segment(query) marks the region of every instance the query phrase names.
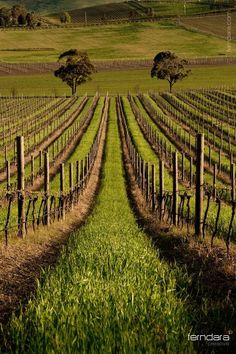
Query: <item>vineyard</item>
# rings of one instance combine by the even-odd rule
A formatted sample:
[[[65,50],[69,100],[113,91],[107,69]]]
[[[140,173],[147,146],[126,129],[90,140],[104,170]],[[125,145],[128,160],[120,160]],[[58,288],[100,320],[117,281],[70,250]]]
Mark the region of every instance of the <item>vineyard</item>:
[[[181,19],[180,24],[187,27],[187,28],[216,36],[227,39],[227,23],[229,23],[229,19],[227,19],[227,13],[223,13],[221,14],[209,15],[183,18]],[[236,37],[236,24],[235,26],[236,20],[236,11],[230,12],[231,35],[232,40],[235,41]]]
[[[202,155],[204,162],[204,216],[201,221],[204,234],[209,232],[212,236],[212,243],[215,236],[225,237],[228,246],[235,231],[236,223],[234,219],[235,209],[235,180],[236,144],[236,127],[235,123],[236,101],[235,91],[206,90],[202,91],[188,91],[175,94],[161,93],[140,94],[136,96],[117,97],[117,113],[125,133],[127,143],[137,182],[145,195],[147,201],[163,220],[180,225],[187,224],[188,230],[195,221],[195,194],[197,175],[196,166],[198,159],[197,137],[200,133],[205,140]],[[1,108],[0,146],[1,150],[0,168],[1,214],[1,232],[5,232],[5,240],[7,244],[8,234],[15,229],[33,227],[42,223],[48,224],[50,215],[53,220],[62,216],[66,209],[70,209],[78,197],[79,191],[83,189],[95,159],[105,114],[107,115],[107,97],[104,104],[104,99],[96,95],[92,98],[86,96],[67,98],[34,97],[2,98],[0,102]],[[17,201],[24,199],[26,215],[17,214]],[[82,149],[80,143],[84,141],[89,133],[91,135],[85,155],[81,156]],[[176,185],[172,184],[174,177]]]
[[[78,23],[85,24],[102,23],[107,21],[111,22],[112,21],[116,22],[116,21],[142,17],[143,15],[138,12],[129,5],[129,3],[117,3],[119,4],[113,3],[115,4],[98,5],[100,6],[88,7],[88,8],[69,11],[71,18],[73,23]]]
[[[185,334],[190,332],[191,325],[187,312],[189,308],[186,301],[185,283],[190,283],[189,276],[174,266],[172,269],[157,258],[152,244],[138,225],[130,206],[126,188],[131,185],[140,193],[139,202],[157,223],[175,232],[179,230],[187,241],[197,237],[209,249],[220,246],[224,251],[225,260],[230,260],[235,250],[236,219],[235,174],[236,152],[236,90],[232,89],[183,91],[175,94],[151,92],[144,94],[121,96],[85,96],[77,97],[0,97],[0,233],[2,245],[7,248],[18,239],[29,239],[42,230],[49,230],[53,224],[66,223],[71,214],[76,213],[83,197],[90,188],[95,174],[101,184],[93,205],[93,211],[83,226],[74,232],[69,242],[70,252],[63,250],[59,263],[55,270],[46,274],[42,285],[37,288],[36,297],[19,316],[14,316],[3,339],[7,349],[14,352],[61,351],[76,351],[79,345],[83,352],[98,352],[121,347],[133,351],[139,338],[143,350],[171,352],[194,352],[191,342],[186,341]],[[226,324],[216,317],[212,321],[222,329]],[[175,279],[184,279],[180,290],[176,290]],[[133,328],[134,334],[128,337],[128,328]],[[202,320],[208,314],[202,310]],[[136,287],[137,282],[140,286],[138,293]],[[175,335],[170,335],[174,327]]]

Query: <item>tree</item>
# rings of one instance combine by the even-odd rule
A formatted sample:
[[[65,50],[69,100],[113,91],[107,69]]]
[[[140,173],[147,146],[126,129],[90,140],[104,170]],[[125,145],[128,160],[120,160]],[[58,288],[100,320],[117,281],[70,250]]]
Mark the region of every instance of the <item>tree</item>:
[[[0,12],[1,24],[6,27],[7,26],[9,26],[11,24],[12,20],[11,10],[8,8],[4,7],[0,9]]]
[[[20,5],[14,5],[11,10],[11,14],[13,19],[13,24],[16,25],[21,24],[25,24],[23,23],[19,23],[19,19],[20,17],[20,21],[23,22],[25,21],[25,19],[27,12],[24,6]]]
[[[6,23],[4,17],[1,17],[0,15],[0,27],[5,27],[6,25]]]
[[[75,49],[70,50],[63,53],[59,56],[58,61],[65,60],[65,61],[54,73],[55,76],[60,78],[64,82],[66,82],[68,86],[72,88],[72,95],[76,94],[77,86],[82,84],[86,82],[91,79],[91,74],[96,71],[94,67],[90,61],[86,52],[81,52]]]
[[[151,70],[151,78],[155,77],[158,79],[163,80],[167,80],[169,83],[170,92],[172,92],[172,88],[175,83],[182,80],[190,74],[191,70],[186,70],[185,65],[187,64],[187,60],[181,59],[174,53],[167,51],[165,52],[161,52],[156,55],[154,59],[153,66]]]
[[[71,17],[69,13],[65,11],[60,14],[60,19],[61,23],[71,23]]]
[[[20,14],[18,18],[18,25],[21,26],[26,24],[26,16],[25,16],[22,14]]]
[[[35,25],[35,19],[34,12],[30,12],[32,13],[27,13],[26,18],[26,22],[28,27],[32,29],[34,29]]]
[[[151,8],[148,8],[148,13],[146,14],[150,17],[154,17],[155,16],[155,12],[153,8],[149,7]]]

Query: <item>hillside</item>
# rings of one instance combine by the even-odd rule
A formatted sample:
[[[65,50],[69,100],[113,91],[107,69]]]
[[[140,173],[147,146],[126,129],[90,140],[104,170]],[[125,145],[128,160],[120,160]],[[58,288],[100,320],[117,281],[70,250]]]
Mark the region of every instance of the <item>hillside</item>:
[[[89,7],[75,8],[68,11],[71,17],[71,22],[83,25],[86,24],[97,24],[118,21],[134,21],[142,18],[157,19],[169,17],[185,17],[199,15],[205,15],[209,13],[219,13],[227,11],[228,8],[232,8],[236,4],[233,0],[227,1],[223,1],[219,0],[215,2],[209,1],[203,1],[193,0],[189,1],[179,0],[181,1],[172,0],[158,1],[160,0],[151,1],[147,0],[138,2],[129,0],[131,1],[124,1],[107,3],[94,5],[94,1],[89,3]],[[50,14],[47,18],[55,24],[60,24],[61,13],[59,12]]]
[[[1,0],[0,2],[0,6],[2,7],[4,6],[9,7],[17,3],[20,4],[24,4],[28,10],[36,11],[42,13],[54,13],[63,10],[67,10],[74,9],[103,4],[107,4],[112,2],[115,3],[120,2],[120,0],[64,0],[33,0],[35,1],[29,0],[20,0],[16,1],[12,0]]]
[[[0,31],[0,40],[2,44],[0,52],[0,60],[7,62],[55,62],[61,52],[68,49],[68,42],[70,48],[77,48],[87,51],[91,59],[119,59],[126,58],[135,59],[152,58],[155,53],[164,49],[169,49],[181,56],[190,58],[195,57],[227,55],[227,43],[225,40],[194,31],[190,31],[180,26],[165,22],[163,23],[145,23],[98,26],[94,32],[94,27],[72,28],[51,29],[36,31]],[[236,43],[232,42],[230,56],[236,56]]]

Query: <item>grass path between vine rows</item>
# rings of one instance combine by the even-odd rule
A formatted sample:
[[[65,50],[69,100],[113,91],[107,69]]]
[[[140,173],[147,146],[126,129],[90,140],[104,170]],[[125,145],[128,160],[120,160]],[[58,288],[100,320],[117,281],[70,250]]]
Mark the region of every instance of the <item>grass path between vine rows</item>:
[[[11,340],[8,352],[20,353],[24,352],[31,353],[77,353],[163,353],[168,352],[179,353],[194,352],[191,344],[186,338],[191,329],[186,297],[184,286],[189,280],[186,274],[174,266],[170,267],[159,259],[158,255],[145,233],[138,227],[127,197],[114,99],[112,100],[101,187],[94,210],[84,225],[72,235],[67,246],[63,251],[56,267],[45,272],[38,286],[35,296],[19,316],[12,319],[8,331],[8,336]],[[176,278],[181,279],[183,286],[176,287]]]

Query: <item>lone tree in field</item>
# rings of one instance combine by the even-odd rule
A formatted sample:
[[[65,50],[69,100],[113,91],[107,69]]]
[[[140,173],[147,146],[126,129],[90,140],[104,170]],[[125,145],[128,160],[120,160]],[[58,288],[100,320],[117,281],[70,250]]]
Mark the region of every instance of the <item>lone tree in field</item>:
[[[70,50],[63,53],[59,56],[58,61],[65,60],[65,61],[54,73],[55,76],[60,78],[64,82],[66,82],[68,86],[72,88],[72,95],[76,94],[77,86],[82,84],[86,82],[91,79],[91,74],[96,71],[94,67],[90,61],[86,52],[81,52],[75,49]]]
[[[167,80],[169,83],[170,92],[172,92],[172,88],[175,83],[182,80],[186,77],[188,76],[191,71],[192,70],[186,70],[185,65],[187,64],[187,60],[181,59],[174,53],[167,51],[165,52],[161,52],[156,55],[154,59],[153,66],[151,72],[151,78],[155,77],[162,80]]]
[[[71,18],[70,14],[66,11],[63,11],[60,15],[60,19],[61,23],[71,23]]]

